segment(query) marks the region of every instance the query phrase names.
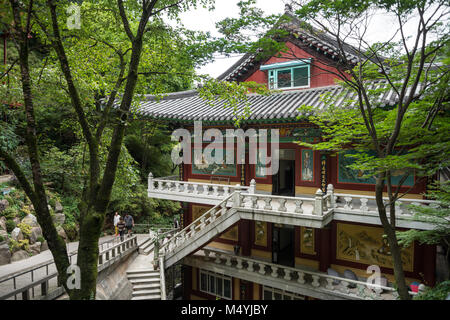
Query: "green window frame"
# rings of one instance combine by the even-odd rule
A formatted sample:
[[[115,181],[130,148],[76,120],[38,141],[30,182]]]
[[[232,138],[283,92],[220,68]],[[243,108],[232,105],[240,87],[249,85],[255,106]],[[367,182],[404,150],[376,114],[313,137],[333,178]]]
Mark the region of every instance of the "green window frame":
[[[305,65],[289,67],[285,68],[274,69],[268,70],[269,89],[285,89],[310,88],[310,64],[305,64]],[[306,84],[304,80],[308,81]]]

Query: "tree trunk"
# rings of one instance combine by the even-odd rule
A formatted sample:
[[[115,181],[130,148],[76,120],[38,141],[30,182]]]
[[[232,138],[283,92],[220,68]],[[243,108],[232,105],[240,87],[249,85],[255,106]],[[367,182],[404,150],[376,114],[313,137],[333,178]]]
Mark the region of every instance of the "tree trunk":
[[[384,182],[385,174],[379,174],[376,181],[375,191],[376,197],[376,201],[380,219],[384,229],[389,245],[391,254],[393,261],[394,276],[397,287],[397,289],[400,299],[405,300],[410,300],[411,298],[408,292],[408,288],[406,284],[401,257],[401,250],[397,240],[395,230],[388,221],[386,212],[386,208],[383,201],[383,194]]]

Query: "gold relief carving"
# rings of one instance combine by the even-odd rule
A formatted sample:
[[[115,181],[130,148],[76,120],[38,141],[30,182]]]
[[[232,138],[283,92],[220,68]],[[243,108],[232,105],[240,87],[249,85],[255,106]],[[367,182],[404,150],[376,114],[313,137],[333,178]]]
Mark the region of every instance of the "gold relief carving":
[[[315,247],[315,232],[313,228],[305,227],[301,227],[300,230],[300,236],[301,252],[305,254],[309,254],[314,255],[316,254]]]
[[[192,222],[208,211],[211,207],[205,206],[201,206],[193,205],[192,208]]]
[[[219,238],[222,239],[237,241],[238,239],[238,226],[234,226],[236,227],[233,227],[228,231],[222,234]]]
[[[254,244],[257,245],[265,247],[267,246],[267,222],[255,221],[255,235]]]
[[[340,223],[337,226],[337,248],[336,259],[371,265],[378,265],[382,267],[393,268],[393,262],[387,239],[383,236],[384,232],[382,228],[362,226],[358,226]],[[414,251],[413,245],[402,249],[401,254],[403,265],[405,271],[413,271]]]

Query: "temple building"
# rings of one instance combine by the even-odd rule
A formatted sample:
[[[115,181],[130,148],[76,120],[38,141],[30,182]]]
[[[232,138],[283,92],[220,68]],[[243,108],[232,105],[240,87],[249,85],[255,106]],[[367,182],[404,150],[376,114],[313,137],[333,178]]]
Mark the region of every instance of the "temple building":
[[[285,53],[260,60],[253,54],[246,54],[218,78],[224,81],[255,81],[278,91],[270,95],[249,94],[247,100],[238,107],[249,106],[250,114],[240,125],[241,130],[279,129],[279,169],[273,173],[266,170],[259,155],[257,163],[250,163],[249,143],[245,143],[245,163],[209,164],[205,161],[180,164],[179,179],[171,179],[149,176],[148,197],[182,202],[183,208],[181,232],[165,241],[160,250],[166,269],[181,263],[183,272],[183,299],[203,299],[261,300],[282,299],[395,299],[393,265],[389,247],[376,209],[373,178],[365,178],[363,171],[349,169],[352,160],[341,153],[336,155],[326,152],[315,151],[299,145],[297,141],[318,142],[321,130],[306,120],[299,120],[299,107],[304,104],[326,109],[321,97],[326,92],[341,94],[344,89],[336,83],[339,62],[335,57],[336,42],[324,33],[314,34],[301,28],[298,20],[294,19],[284,27],[291,32],[283,41],[297,59],[288,58]],[[196,90],[169,94],[160,100],[149,97],[138,109],[139,117],[159,120],[194,133],[194,121],[201,121],[203,133],[212,127],[225,134],[227,129],[236,129],[233,108],[224,108],[225,101],[217,100],[212,105],[201,98]],[[436,280],[437,246],[415,244],[402,250],[403,265],[408,284],[422,284],[432,287]],[[433,202],[424,199],[425,183],[417,183],[412,175],[404,183],[403,191],[412,188],[406,197],[397,202],[397,230],[433,228],[430,224],[413,220],[408,204],[427,205]],[[386,106],[395,104],[395,96],[388,92],[381,100]],[[375,290],[370,284],[378,269],[381,288]],[[349,60],[356,62],[356,49],[346,44]],[[223,157],[239,148],[237,141],[232,149],[223,146]],[[270,135],[266,149],[261,155],[271,156]],[[203,139],[203,147],[209,146],[210,141]]]

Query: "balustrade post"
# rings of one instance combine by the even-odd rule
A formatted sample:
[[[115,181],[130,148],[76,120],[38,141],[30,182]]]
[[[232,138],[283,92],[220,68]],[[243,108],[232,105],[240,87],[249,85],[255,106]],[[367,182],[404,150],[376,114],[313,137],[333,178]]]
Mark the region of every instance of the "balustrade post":
[[[250,187],[248,191],[251,194],[255,194],[256,192],[256,183],[255,179],[252,179],[250,182]]]
[[[216,258],[214,262],[218,264],[222,263],[221,262],[220,253],[215,253]]]
[[[237,257],[236,259],[237,261],[237,265],[235,266],[239,269],[242,269],[243,268],[242,263],[242,259]]]
[[[259,271],[259,273],[264,275],[265,273],[265,264],[261,263],[258,264],[259,266],[260,267],[258,273]]]
[[[361,211],[365,212],[369,210],[368,205],[367,207],[368,199],[366,198],[361,198],[360,200],[361,204],[360,209]]]
[[[330,290],[333,290],[334,288],[333,284],[334,280],[330,278],[326,278],[327,283],[326,288]]]
[[[195,184],[193,186],[193,194],[198,194],[198,186],[199,185]]]
[[[268,197],[267,197],[265,198],[264,199],[265,203],[266,203],[264,207],[265,210],[272,210],[272,206],[271,204],[272,198]]]
[[[253,262],[252,261],[248,261],[248,265],[247,269],[249,272],[253,272],[254,270],[253,266]]]
[[[320,277],[317,275],[312,275],[313,280],[312,284],[313,285],[311,286],[318,287],[320,286],[320,282],[319,281]]]
[[[297,271],[298,277],[297,282],[301,284],[304,284],[305,283],[305,279],[304,278],[305,274],[303,272]]]
[[[321,189],[318,189],[316,192],[315,200],[314,213],[316,215],[323,215],[323,193]]]
[[[279,206],[278,211],[285,212],[287,211],[287,209],[285,205],[286,201],[286,199],[278,199],[280,205]]]
[[[298,213],[303,213],[302,205],[303,201],[301,200],[296,200],[295,202],[296,208],[295,206],[295,211],[293,212]]]
[[[352,210],[353,209],[353,205],[351,203],[353,199],[351,198],[353,197],[344,197],[345,202],[344,209],[348,210]]]
[[[271,276],[277,278],[278,276],[278,272],[277,274],[278,267],[274,266],[271,266],[272,270]]]
[[[291,280],[291,273],[289,269],[284,269],[285,274],[284,279],[287,280]]]
[[[226,197],[229,195],[229,186],[224,186],[223,189],[224,189],[224,193],[223,196]]]
[[[332,184],[328,184],[327,189],[327,193],[329,200],[330,205],[329,209],[332,209],[336,207],[336,204],[334,194],[334,186]]]
[[[234,193],[233,206],[236,207],[241,207],[241,202],[240,193],[241,192],[237,191]]]
[[[154,175],[150,172],[148,176],[148,191],[150,192],[154,190],[153,176]]]
[[[218,196],[219,195],[218,190],[218,186],[213,186],[213,194],[214,196]]]
[[[227,266],[231,266],[232,265],[231,260],[231,256],[226,256],[226,264]]]

